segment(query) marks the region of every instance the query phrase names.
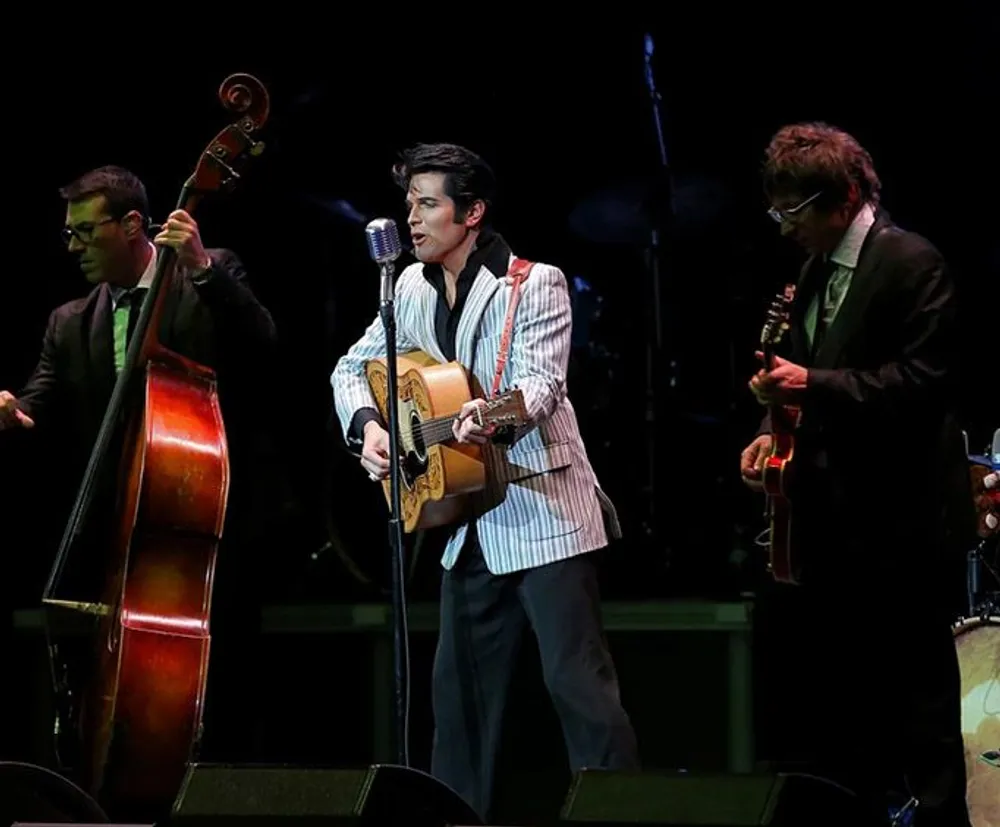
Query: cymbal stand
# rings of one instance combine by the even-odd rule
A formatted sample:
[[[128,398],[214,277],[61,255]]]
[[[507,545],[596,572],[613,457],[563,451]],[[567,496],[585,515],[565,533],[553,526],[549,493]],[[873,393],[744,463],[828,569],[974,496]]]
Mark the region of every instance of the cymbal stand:
[[[1000,573],[993,568],[987,560],[984,551],[990,542],[989,538],[980,541],[978,545],[967,553],[967,581],[968,617],[989,615],[1000,612]],[[993,576],[996,588],[984,591],[982,587],[980,571],[981,567],[986,570]],[[993,537],[993,546],[998,541]]]
[[[1000,563],[1000,555],[994,554],[994,565],[987,561],[986,548],[991,545],[996,553],[1000,544],[1000,536],[982,538],[977,546],[967,552],[966,559],[967,617],[986,617],[995,613],[1000,613],[1000,572],[993,566]],[[966,454],[977,468],[982,465],[991,468],[993,472],[1000,470],[1000,427],[993,433],[992,444],[987,446],[983,456],[972,456],[969,451],[969,437],[967,431],[962,432]],[[994,582],[992,589],[984,590],[981,581],[981,569],[989,572]]]

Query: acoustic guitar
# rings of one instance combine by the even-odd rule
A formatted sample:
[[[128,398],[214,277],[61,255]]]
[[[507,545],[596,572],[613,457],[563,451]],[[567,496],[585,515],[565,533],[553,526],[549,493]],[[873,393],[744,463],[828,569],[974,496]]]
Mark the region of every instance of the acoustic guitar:
[[[799,584],[799,570],[798,551],[793,529],[793,512],[790,491],[794,483],[794,467],[795,433],[800,417],[800,411],[796,406],[782,405],[771,405],[769,409],[771,434],[771,449],[763,465],[762,480],[766,498],[765,517],[769,520],[770,529],[768,569],[776,581],[791,584]],[[770,305],[760,339],[766,371],[774,370],[777,349],[789,327],[790,312],[795,295],[795,284],[788,284]]]
[[[440,363],[419,349],[397,356],[401,514],[404,532],[410,533],[460,521],[469,513],[472,505],[470,497],[486,487],[486,471],[481,445],[460,443],[454,440],[452,425],[462,405],[472,399],[469,377],[465,368],[457,362]],[[504,430],[515,429],[529,423],[521,390],[513,389],[488,398],[477,414],[478,425]],[[366,377],[383,420],[389,421],[387,361],[380,358],[366,362]],[[390,480],[385,479],[383,487],[387,502],[391,504]]]

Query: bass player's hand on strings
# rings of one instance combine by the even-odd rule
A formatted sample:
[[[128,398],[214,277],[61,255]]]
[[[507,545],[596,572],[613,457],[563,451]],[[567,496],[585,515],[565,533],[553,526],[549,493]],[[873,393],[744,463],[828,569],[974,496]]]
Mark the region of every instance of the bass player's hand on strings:
[[[34,428],[34,421],[26,414],[18,408],[16,397],[8,391],[0,391],[0,430],[19,426],[27,428]]]
[[[179,265],[194,273],[202,272],[210,267],[212,262],[203,245],[198,225],[194,218],[184,210],[176,210],[171,212],[161,230],[153,239],[154,244],[173,248],[176,252]]]

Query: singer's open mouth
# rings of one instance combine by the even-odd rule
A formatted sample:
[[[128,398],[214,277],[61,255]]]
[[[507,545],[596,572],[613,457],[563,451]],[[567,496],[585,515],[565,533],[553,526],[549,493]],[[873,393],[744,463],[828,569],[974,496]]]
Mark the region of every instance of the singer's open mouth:
[[[412,234],[412,240],[414,245],[418,245],[422,243],[425,239],[425,235],[418,233]]]

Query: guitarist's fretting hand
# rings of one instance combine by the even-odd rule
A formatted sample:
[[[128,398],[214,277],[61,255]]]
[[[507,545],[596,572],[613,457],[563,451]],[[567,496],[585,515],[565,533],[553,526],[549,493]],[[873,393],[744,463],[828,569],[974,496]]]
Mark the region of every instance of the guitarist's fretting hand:
[[[13,427],[20,426],[30,428],[34,426],[34,421],[17,407],[17,400],[15,396],[8,391],[0,391],[0,430]]]
[[[808,383],[808,369],[780,357],[775,357],[775,368],[769,372],[762,369],[750,379],[749,386],[760,405],[781,404],[795,404]],[[761,352],[757,352],[756,357],[762,360],[765,355]]]
[[[364,440],[362,450],[361,465],[368,473],[371,480],[376,481],[385,479],[389,473],[389,437],[387,431],[380,426],[376,421],[370,420],[364,426]]]
[[[741,453],[740,471],[743,482],[754,491],[763,491],[762,472],[765,460],[771,450],[772,444],[771,434],[761,434]]]

